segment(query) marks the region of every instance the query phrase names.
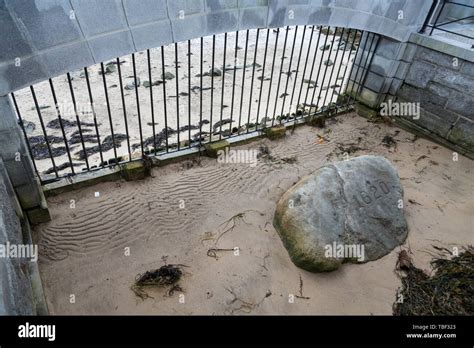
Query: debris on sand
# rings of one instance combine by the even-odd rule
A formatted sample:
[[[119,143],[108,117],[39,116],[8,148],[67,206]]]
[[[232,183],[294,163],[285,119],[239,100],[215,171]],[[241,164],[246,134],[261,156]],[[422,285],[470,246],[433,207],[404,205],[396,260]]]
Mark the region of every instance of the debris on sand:
[[[300,299],[309,300],[310,298],[311,297],[304,296],[303,293],[303,285],[304,287],[302,276],[301,278],[301,273],[299,276],[299,294],[297,295],[295,295],[295,297]]]
[[[393,313],[398,316],[413,315],[421,316],[425,315],[474,315],[474,247],[468,246],[464,251],[449,259],[446,255],[437,257],[431,262],[433,269],[432,275],[414,266],[406,249],[400,252],[396,267],[396,271],[402,282],[402,286],[398,291],[398,297],[393,306]],[[449,250],[442,248],[435,248],[446,252],[450,252]]]
[[[382,144],[386,147],[389,148],[398,146],[397,145],[397,143],[392,136],[388,135],[386,135],[382,140]]]
[[[182,291],[182,289],[177,283],[181,278],[183,274],[182,267],[188,267],[184,265],[178,265],[168,264],[163,266],[158,269],[147,271],[143,274],[138,274],[135,279],[135,281],[131,288],[136,295],[142,299],[145,299],[150,297],[143,288],[149,286],[153,286],[164,287],[172,285],[172,286],[168,291],[168,295],[172,296],[174,292],[178,291]]]
[[[246,210],[235,215],[225,221],[219,225],[219,229],[223,230],[218,236],[217,238],[214,238],[214,234],[211,232],[206,233],[206,238],[201,239],[201,243],[205,240],[214,240],[214,247],[210,248],[207,252],[207,256],[214,258],[218,260],[217,252],[225,251],[235,251],[235,248],[218,248],[217,245],[219,241],[226,233],[231,232],[238,226],[239,226],[241,222],[245,223],[246,225],[250,225],[244,218],[245,214],[251,212],[255,212],[261,216],[265,216],[262,212],[255,210]]]
[[[281,157],[275,156],[271,154],[270,150],[266,144],[260,144],[257,156],[258,159],[262,159],[266,164],[271,166],[275,165],[290,164],[295,164],[299,161],[298,160],[297,156]]]

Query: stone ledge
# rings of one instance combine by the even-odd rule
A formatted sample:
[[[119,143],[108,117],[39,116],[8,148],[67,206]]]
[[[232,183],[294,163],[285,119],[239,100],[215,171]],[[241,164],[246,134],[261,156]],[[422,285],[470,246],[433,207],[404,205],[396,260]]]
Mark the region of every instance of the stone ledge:
[[[429,48],[439,52],[443,53],[469,61],[474,63],[474,51],[467,46],[461,46],[459,42],[447,39],[441,40],[437,37],[423,35],[418,33],[412,33],[408,41],[417,44],[421,46]]]
[[[140,160],[141,161],[128,162],[120,165],[120,171],[122,178],[126,180],[127,181],[132,181],[141,180],[145,178],[146,174],[146,170],[143,162]]]
[[[273,140],[279,139],[284,137],[286,133],[286,127],[283,125],[280,125],[272,127],[263,129],[263,133],[268,139]]]
[[[213,158],[217,158],[218,156],[218,152],[225,149],[230,147],[229,141],[225,140],[221,140],[219,141],[205,144],[204,146],[206,153],[207,156]]]

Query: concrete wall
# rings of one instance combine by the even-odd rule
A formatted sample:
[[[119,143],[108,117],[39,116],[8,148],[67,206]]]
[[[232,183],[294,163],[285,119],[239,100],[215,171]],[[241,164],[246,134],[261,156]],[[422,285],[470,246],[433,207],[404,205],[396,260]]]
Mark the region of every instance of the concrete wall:
[[[61,74],[130,53],[171,43],[213,34],[246,29],[312,24],[346,27],[371,31],[399,41],[406,41],[412,33],[420,28],[433,0],[218,0],[0,0],[0,89],[0,96],[29,85]]]
[[[29,260],[17,258],[10,258],[0,257],[0,315],[29,315],[36,314],[36,310],[33,298],[34,297],[29,274]],[[24,239],[22,231],[22,224],[20,219],[24,217],[17,201],[4,166],[0,158],[0,244],[4,245],[8,242],[12,244],[24,244]]]

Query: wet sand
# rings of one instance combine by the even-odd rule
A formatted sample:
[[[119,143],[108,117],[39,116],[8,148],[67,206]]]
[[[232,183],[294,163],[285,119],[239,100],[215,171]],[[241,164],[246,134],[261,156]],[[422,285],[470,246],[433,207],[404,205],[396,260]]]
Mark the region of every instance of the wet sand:
[[[452,160],[452,151],[386,124],[374,124],[353,114],[348,114],[329,121],[325,129],[302,126],[282,140],[272,141],[262,139],[237,148],[242,149],[257,149],[261,143],[267,145],[273,158],[259,161],[255,167],[245,164],[221,164],[212,159],[203,158],[200,164],[190,161],[153,169],[153,177],[142,181],[105,183],[47,199],[53,220],[36,228],[35,237],[40,249],[40,270],[49,309],[52,314],[375,314],[389,314],[400,282],[394,272],[398,248],[379,260],[360,265],[346,264],[337,271],[325,274],[313,274],[299,269],[293,265],[272,224],[275,205],[282,194],[302,177],[328,162],[344,158],[339,146],[361,148],[350,155],[379,154],[389,159],[398,170],[404,190],[404,207],[409,227],[408,237],[403,247],[411,250],[416,266],[428,269],[434,245],[449,248],[473,243],[473,161],[461,156],[457,162]],[[179,283],[183,290],[170,296],[167,289],[146,289],[151,298],[142,301],[130,289],[137,274],[166,264],[186,264],[184,276]],[[210,248],[231,249],[239,247],[239,257],[232,251],[218,251],[217,259],[206,255]],[[389,134],[396,142],[396,146],[386,147],[381,141]],[[75,304],[69,303],[71,293],[75,295]],[[234,222],[236,227],[222,235]],[[70,209],[71,200],[75,201],[75,209]],[[293,303],[288,298],[297,294]]]

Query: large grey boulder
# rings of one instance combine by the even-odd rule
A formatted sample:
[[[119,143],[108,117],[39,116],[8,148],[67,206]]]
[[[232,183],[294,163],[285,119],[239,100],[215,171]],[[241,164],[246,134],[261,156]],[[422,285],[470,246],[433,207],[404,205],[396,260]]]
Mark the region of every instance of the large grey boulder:
[[[361,156],[356,158],[324,166],[304,178],[284,194],[278,202],[274,218],[274,224],[293,262],[299,267],[312,272],[322,272],[336,270],[343,262],[365,262],[377,259],[387,254],[406,239],[408,229],[403,210],[403,192],[397,172],[388,160],[379,156]]]

